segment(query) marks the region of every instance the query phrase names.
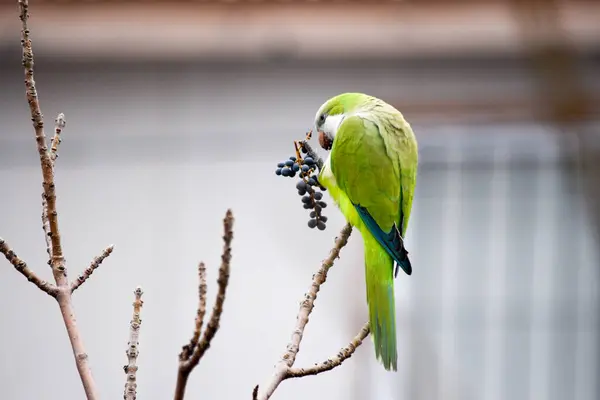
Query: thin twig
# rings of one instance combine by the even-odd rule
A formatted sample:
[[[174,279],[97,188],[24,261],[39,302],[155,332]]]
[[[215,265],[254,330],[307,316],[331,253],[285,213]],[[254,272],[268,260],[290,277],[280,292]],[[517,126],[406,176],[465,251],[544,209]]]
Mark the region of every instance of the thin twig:
[[[55,162],[58,156],[57,152],[59,144],[61,143],[60,135],[66,124],[64,114],[60,113],[55,120],[55,132],[51,143],[50,156],[53,169],[55,166]],[[50,237],[51,237],[48,215],[47,204],[45,193],[42,193],[42,226],[44,233],[44,237],[46,244],[46,249],[49,259],[48,263],[50,264],[52,258],[51,243]]]
[[[321,158],[307,141],[308,140],[303,140],[299,141],[299,143],[306,152],[308,156],[310,156],[314,160],[317,165],[319,169],[319,171],[322,170],[324,163],[323,159]]]
[[[138,286],[134,291],[135,299],[133,306],[133,316],[130,325],[130,329],[128,347],[126,351],[126,354],[128,358],[128,364],[123,367],[127,378],[124,391],[124,400],[135,400],[137,395],[137,387],[136,376],[138,368],[137,363],[137,358],[139,354],[139,333],[142,321],[140,318],[140,314],[143,303],[142,299],[143,292],[142,288]]]
[[[205,311],[200,309],[206,307],[206,300],[201,298],[205,294],[206,288],[203,289],[202,281],[205,277],[204,265],[200,264],[199,270],[200,280],[200,300],[196,320],[196,328],[191,343],[197,342],[193,349],[186,345],[180,355],[178,374],[174,398],[176,400],[181,400],[184,398],[186,385],[190,374],[197,365],[209,347],[212,340],[219,328],[220,318],[222,314],[230,273],[231,251],[231,244],[233,237],[233,227],[234,219],[231,210],[228,210],[223,221],[224,229],[224,244],[219,271],[218,284],[219,289],[217,295],[210,319],[199,342],[198,339]]]
[[[56,206],[56,198],[52,162],[48,150],[44,131],[43,116],[41,112],[35,84],[33,68],[34,62],[28,25],[28,0],[19,0],[20,12],[20,18],[22,22],[22,34],[23,64],[25,71],[25,75],[26,95],[29,106],[34,128],[37,145],[43,176],[43,185],[45,198],[48,206],[48,214],[50,229],[52,236],[53,265],[57,265],[55,269],[57,274],[64,275],[63,271],[59,264],[64,264],[61,245],[61,241],[58,229]]]
[[[219,288],[217,295],[215,304],[212,311],[211,317],[202,336],[202,337],[190,359],[191,369],[195,366],[208,348],[219,327],[220,319],[223,309],[224,302],[230,274],[231,250],[231,242],[233,238],[233,223],[234,221],[232,212],[229,209],[224,220],[224,234],[223,238],[224,242],[223,251],[221,258],[221,265],[219,269],[219,276],[217,281]]]
[[[29,11],[28,0],[19,0],[19,14],[22,24],[21,36],[22,56],[22,63],[24,68],[26,95],[35,132],[35,135],[42,173],[44,198],[47,206],[47,213],[51,247],[51,257],[50,262],[58,291],[56,296],[70,341],[78,371],[88,400],[94,400],[98,398],[98,392],[89,365],[88,357],[76,323],[75,315],[71,300],[71,292],[66,270],[58,224],[58,219],[54,178],[53,163],[47,145],[43,121],[34,78],[34,58],[28,25]]]
[[[76,280],[71,283],[71,294],[82,285],[93,273],[112,252],[114,248],[114,245],[110,245],[98,256],[93,259],[89,266]]]
[[[50,237],[51,237],[50,227],[49,222],[47,210],[47,204],[44,192],[42,194],[42,228],[44,233],[44,237],[46,245],[46,251],[48,255],[48,264],[51,264],[52,255],[52,251],[51,246],[52,246]]]
[[[25,262],[17,256],[17,255],[1,237],[0,239],[0,251],[15,268],[19,272],[27,278],[31,282],[44,292],[53,297],[57,296],[58,291],[57,287],[49,282],[42,280],[27,266]]]
[[[65,117],[63,113],[59,113],[55,120],[55,124],[54,135],[51,142],[50,157],[53,164],[58,157],[58,150],[59,146],[62,141],[60,135],[66,124]]]
[[[311,375],[315,375],[332,369],[342,364],[347,359],[351,357],[355,351],[357,347],[361,345],[364,339],[369,335],[370,331],[369,323],[368,322],[363,325],[360,331],[352,340],[349,345],[343,348],[334,356],[320,363],[308,368],[289,368],[287,375],[288,378],[296,378]]]
[[[183,347],[182,351],[180,354],[180,361],[185,361],[189,360],[198,344],[206,311],[207,293],[206,270],[205,264],[201,262],[198,267],[199,283],[199,301],[195,323],[195,328],[189,344]]]
[[[291,339],[284,354],[276,365],[275,370],[273,374],[257,393],[254,399],[261,400],[266,400],[270,398],[281,382],[289,377],[289,372],[295,361],[303,336],[304,330],[308,322],[311,313],[314,307],[314,303],[321,286],[326,280],[329,269],[333,266],[334,262],[339,256],[340,250],[345,246],[352,231],[352,225],[346,224],[341,231],[339,237],[335,239],[335,244],[327,258],[323,262],[318,272],[313,276],[313,280],[310,288],[301,304],[296,323]]]

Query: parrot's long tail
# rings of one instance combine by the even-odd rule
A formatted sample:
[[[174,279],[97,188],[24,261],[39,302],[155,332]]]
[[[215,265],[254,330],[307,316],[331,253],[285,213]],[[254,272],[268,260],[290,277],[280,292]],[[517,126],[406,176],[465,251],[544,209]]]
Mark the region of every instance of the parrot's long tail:
[[[365,272],[367,291],[367,297],[371,330],[374,340],[376,356],[382,363],[386,370],[397,371],[397,356],[395,310],[394,290],[392,269],[394,261],[370,233],[365,232],[363,236],[365,247]]]

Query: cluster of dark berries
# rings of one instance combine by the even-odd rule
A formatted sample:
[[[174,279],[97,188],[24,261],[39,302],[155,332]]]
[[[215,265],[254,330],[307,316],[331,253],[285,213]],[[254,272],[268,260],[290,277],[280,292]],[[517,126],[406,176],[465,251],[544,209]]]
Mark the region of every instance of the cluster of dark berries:
[[[308,225],[311,229],[316,227],[320,230],[324,230],[326,227],[327,216],[322,215],[322,209],[328,205],[322,200],[323,194],[319,184],[315,177],[311,177],[306,180],[301,180],[296,186],[298,193],[302,197],[303,209],[312,210],[310,213],[310,217]]]
[[[295,177],[298,172],[299,172],[301,168],[298,162],[296,157],[292,156],[287,160],[283,162],[278,163],[276,171],[276,175],[280,176],[289,177]]]
[[[327,205],[322,199],[324,194],[321,192],[327,190],[319,182],[317,176],[317,164],[312,157],[299,158],[292,156],[287,160],[278,164],[275,172],[277,176],[294,177],[298,174],[300,179],[296,186],[298,193],[302,197],[303,209],[311,210],[308,225],[311,228],[317,228],[323,231],[326,227],[327,216],[322,215],[322,211]]]

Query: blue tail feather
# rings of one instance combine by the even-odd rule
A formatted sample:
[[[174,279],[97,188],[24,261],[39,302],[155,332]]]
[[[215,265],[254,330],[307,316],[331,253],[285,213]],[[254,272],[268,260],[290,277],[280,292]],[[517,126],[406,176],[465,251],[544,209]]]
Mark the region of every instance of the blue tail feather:
[[[355,207],[363,222],[377,241],[396,262],[397,264],[394,274],[395,278],[399,271],[398,266],[408,275],[412,275],[412,268],[411,263],[408,257],[408,251],[405,249],[403,239],[395,223],[389,232],[384,232],[370,214],[367,209],[359,205],[354,204]]]

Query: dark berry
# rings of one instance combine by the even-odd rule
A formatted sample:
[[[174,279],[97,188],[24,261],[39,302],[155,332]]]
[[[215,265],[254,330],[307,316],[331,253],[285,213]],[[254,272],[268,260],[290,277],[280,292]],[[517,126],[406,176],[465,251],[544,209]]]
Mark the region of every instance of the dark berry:
[[[286,166],[290,167],[295,163],[291,160],[286,160],[285,163]]]
[[[316,217],[316,213],[315,211],[311,211],[310,216],[311,218],[315,218]]]
[[[327,222],[328,218],[326,216],[322,215],[318,218],[322,221],[325,222]]]
[[[302,171],[306,173],[307,172],[311,169],[310,168],[308,165],[303,165],[302,167]]]
[[[305,204],[307,203],[303,204],[303,208],[305,209],[309,209],[314,208],[309,204]]]
[[[294,161],[298,160],[297,159],[295,156],[291,156],[290,158],[289,156],[289,160]]]
[[[285,165],[285,163],[283,162],[281,162],[276,165],[280,168],[283,168]]]
[[[308,184],[312,186],[315,186],[316,184],[316,182],[313,177],[312,177],[308,179]]]
[[[321,200],[323,196],[321,192],[317,192],[314,194],[314,198],[317,200]]]
[[[318,224],[316,220],[314,219],[310,219],[308,222],[308,224],[309,228],[313,229],[318,226]]]
[[[312,201],[311,197],[309,196],[306,196],[302,197],[302,202],[306,204],[310,204]]]
[[[319,220],[316,225],[317,225],[318,229],[322,231],[323,230],[326,228],[326,224],[321,220]]]
[[[299,181],[296,186],[296,187],[298,190],[302,189],[306,189],[306,183],[303,181]]]
[[[291,177],[295,177],[296,176],[296,172],[292,171],[291,172],[289,176]]]
[[[306,190],[304,189],[300,189],[299,188],[298,193],[300,196],[304,196],[306,194]]]
[[[276,174],[276,175],[280,176],[282,174],[282,170],[283,169],[279,168],[278,169],[277,168],[275,172]]]
[[[294,163],[292,167],[292,170],[296,172],[300,170],[300,168],[299,164],[295,163]]]
[[[320,213],[322,208],[321,208],[319,204],[315,204],[313,208],[314,208],[314,210],[318,213]]]
[[[327,204],[323,201],[319,201],[318,204],[321,208],[326,208],[327,206]]]
[[[281,172],[283,176],[291,176],[292,172],[289,168],[285,167],[284,167]]]
[[[314,165],[315,162],[314,162],[313,158],[309,156],[309,157],[304,158],[304,163],[310,166],[313,165]]]

